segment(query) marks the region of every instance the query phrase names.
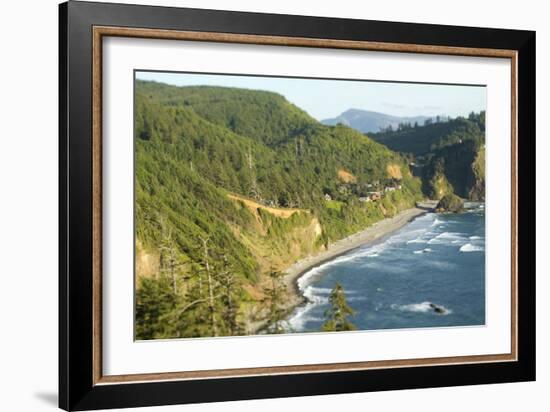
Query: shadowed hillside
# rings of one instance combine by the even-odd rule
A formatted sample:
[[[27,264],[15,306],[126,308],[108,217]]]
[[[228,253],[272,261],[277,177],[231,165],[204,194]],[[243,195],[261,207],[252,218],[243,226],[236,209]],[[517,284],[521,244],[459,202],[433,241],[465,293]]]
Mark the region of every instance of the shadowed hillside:
[[[439,199],[450,193],[455,193],[461,197],[474,200],[483,200],[485,196],[485,111],[478,114],[472,112],[467,119],[461,117],[442,123],[430,123],[424,126],[413,126],[409,124],[402,124],[398,130],[378,133],[368,135],[373,139],[393,150],[405,153],[415,165],[415,170],[418,175],[422,176],[424,193],[430,198]]]

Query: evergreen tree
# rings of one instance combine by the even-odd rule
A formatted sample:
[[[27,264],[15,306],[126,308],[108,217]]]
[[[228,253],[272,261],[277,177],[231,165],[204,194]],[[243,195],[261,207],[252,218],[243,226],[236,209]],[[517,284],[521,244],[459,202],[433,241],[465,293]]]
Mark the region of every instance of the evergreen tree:
[[[283,273],[275,270],[272,267],[269,272],[270,286],[264,289],[264,297],[263,302],[267,309],[267,332],[273,334],[280,334],[285,332],[283,323],[286,316],[286,311],[284,307],[286,292],[286,287],[283,282]]]
[[[337,283],[331,292],[329,299],[330,308],[325,311],[325,316],[327,319],[323,326],[323,331],[347,331],[356,330],[355,325],[348,320],[349,317],[354,315],[355,311],[347,304],[345,292],[340,283]]]
[[[219,275],[221,294],[221,316],[227,335],[239,335],[243,334],[243,329],[237,318],[239,307],[239,290],[240,286],[234,274],[226,256],[223,256],[223,265]]]
[[[162,275],[159,279],[147,278],[143,278],[140,282],[140,286],[136,292],[136,338],[141,340],[156,339],[165,337],[167,329],[170,323],[164,319],[165,314],[172,313],[178,302],[178,298],[173,292],[171,281],[169,277]]]

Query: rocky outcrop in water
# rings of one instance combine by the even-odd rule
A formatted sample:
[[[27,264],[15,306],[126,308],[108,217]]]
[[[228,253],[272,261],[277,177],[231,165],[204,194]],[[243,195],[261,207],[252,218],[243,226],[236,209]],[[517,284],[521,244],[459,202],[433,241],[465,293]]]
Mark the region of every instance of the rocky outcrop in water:
[[[436,212],[439,213],[446,213],[444,212],[457,213],[464,211],[464,201],[459,197],[451,193],[444,196],[439,202],[436,207]]]

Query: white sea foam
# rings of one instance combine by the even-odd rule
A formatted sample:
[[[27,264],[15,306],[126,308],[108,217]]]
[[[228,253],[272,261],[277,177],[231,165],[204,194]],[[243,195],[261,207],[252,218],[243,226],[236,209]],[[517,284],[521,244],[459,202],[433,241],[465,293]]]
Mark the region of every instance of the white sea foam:
[[[308,300],[306,304],[295,309],[295,310],[291,318],[289,318],[287,322],[290,329],[298,332],[304,329],[306,323],[310,321],[318,321],[315,317],[309,315],[309,312],[316,306],[328,303],[328,295],[326,292],[330,293],[330,289],[310,286],[299,286],[303,294]]]
[[[420,239],[426,234],[427,230],[426,228],[413,229],[409,228],[409,230],[404,230],[399,233],[394,235],[386,240],[390,244],[397,244],[405,242],[406,243],[413,243],[416,239]]]
[[[308,314],[315,305],[309,304],[306,305],[297,309],[292,317],[287,322],[291,329],[298,332],[304,330],[305,324],[310,321],[318,322],[323,320],[322,319],[309,315]]]
[[[469,239],[472,240],[478,240],[483,239],[479,236],[470,236]]]
[[[466,241],[465,234],[457,232],[444,232],[434,237],[427,242],[429,244],[449,244],[453,242],[454,241]]]
[[[484,247],[480,246],[474,245],[472,243],[468,243],[460,247],[460,252],[479,252],[484,251]]]
[[[425,243],[429,242],[425,239],[419,238],[415,238],[417,239],[413,239],[406,242],[408,244],[421,243]]]
[[[328,295],[331,293],[331,289],[330,288],[326,288],[310,286],[308,288],[310,289],[312,293],[320,295],[324,295],[322,294]]]
[[[485,208],[483,203],[469,202],[465,202],[464,208],[465,207],[467,213],[478,214],[483,214]]]
[[[299,277],[297,281],[298,286],[301,291],[305,291],[305,288],[317,278],[323,275],[324,271],[332,266],[361,259],[365,257],[377,257],[386,245],[382,244],[381,245],[377,245],[364,249],[359,249],[349,254],[342,255],[309,270]]]
[[[443,221],[437,218],[432,222],[431,226],[434,227],[438,226],[444,223]]]
[[[303,274],[302,276],[298,278],[297,283],[299,289],[303,292],[309,283],[316,277],[320,276],[322,273],[321,268],[323,267],[321,266],[312,269]]]
[[[417,250],[412,253],[416,254],[420,254],[432,252],[432,249],[428,248],[425,248],[421,250]]]
[[[311,286],[307,286],[303,291],[304,296],[312,303],[315,304],[323,304],[328,302],[328,294],[320,294],[316,293],[316,288],[315,288]]]

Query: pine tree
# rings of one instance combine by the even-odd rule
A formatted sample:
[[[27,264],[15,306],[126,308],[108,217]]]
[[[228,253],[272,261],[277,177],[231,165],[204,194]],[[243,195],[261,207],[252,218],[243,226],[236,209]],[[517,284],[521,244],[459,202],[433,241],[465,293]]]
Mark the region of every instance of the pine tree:
[[[172,312],[178,303],[178,298],[173,292],[171,283],[169,277],[162,277],[158,279],[150,278],[143,278],[140,282],[140,286],[136,292],[136,338],[146,340],[175,336],[170,329],[172,324],[170,320],[166,319],[165,315]]]
[[[327,319],[324,324],[322,330],[325,331],[347,331],[356,330],[355,325],[348,320],[348,317],[353,316],[355,312],[347,303],[344,289],[339,282],[335,286],[331,292],[329,299],[330,307],[325,312],[325,316]]]
[[[220,315],[226,329],[227,335],[239,335],[243,334],[243,328],[237,318],[239,307],[239,290],[240,286],[234,274],[226,256],[224,254],[223,259],[223,265],[219,275],[221,294],[220,298],[222,306]]]
[[[263,300],[264,305],[266,305],[268,313],[267,318],[267,332],[273,334],[280,334],[285,332],[283,322],[286,316],[286,311],[284,307],[284,303],[286,294],[286,287],[283,282],[283,273],[275,270],[272,267],[269,273],[269,277],[271,282],[270,286],[264,289],[264,294],[265,296]]]

